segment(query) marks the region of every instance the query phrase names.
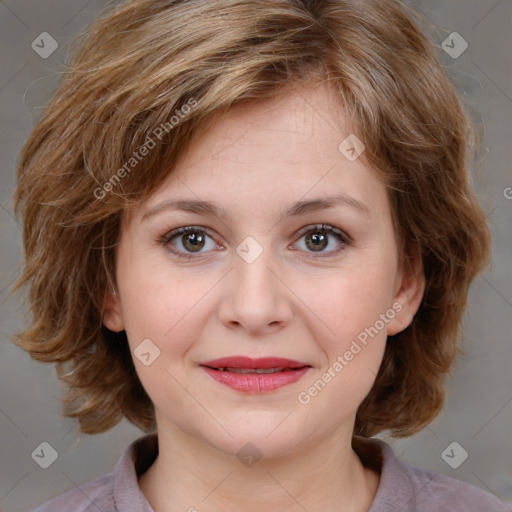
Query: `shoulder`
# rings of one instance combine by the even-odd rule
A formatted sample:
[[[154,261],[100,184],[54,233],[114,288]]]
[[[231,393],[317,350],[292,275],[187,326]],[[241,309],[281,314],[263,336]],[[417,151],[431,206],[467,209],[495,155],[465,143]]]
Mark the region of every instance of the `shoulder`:
[[[402,463],[405,468],[414,490],[415,498],[418,511],[449,510],[455,512],[509,512],[509,508],[494,495],[478,487],[445,475],[438,472],[426,471]]]
[[[373,503],[369,512],[389,512],[399,510],[403,512],[438,512],[442,510],[453,512],[510,512],[509,508],[494,495],[480,488],[437,472],[419,469],[401,461],[396,457],[390,445],[379,439],[372,438],[368,439],[358,438],[353,446],[365,465],[371,467],[380,473],[380,483]]]
[[[110,473],[66,492],[51,499],[30,512],[69,512],[71,509],[74,512],[96,512],[100,510],[103,512],[115,512],[114,495],[114,474]]]
[[[30,512],[121,512],[129,510],[144,512],[152,512],[151,507],[142,492],[138,484],[138,476],[144,472],[154,461],[158,453],[158,440],[156,434],[150,434],[134,440],[124,451],[116,465],[114,471],[66,492],[49,500]]]

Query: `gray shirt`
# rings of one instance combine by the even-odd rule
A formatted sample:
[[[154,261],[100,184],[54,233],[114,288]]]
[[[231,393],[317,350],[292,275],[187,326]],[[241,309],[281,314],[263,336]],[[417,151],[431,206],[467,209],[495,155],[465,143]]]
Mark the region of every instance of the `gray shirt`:
[[[368,512],[510,512],[508,507],[493,495],[479,488],[436,472],[422,470],[411,466],[397,459],[389,445],[380,439],[356,437],[353,443],[354,448],[364,464],[380,473],[380,483],[373,503]],[[127,447],[117,463],[113,472],[100,477],[56,497],[30,512],[154,512],[138,484],[138,478],[154,461],[158,453],[158,442],[156,434],[150,434],[139,438]]]

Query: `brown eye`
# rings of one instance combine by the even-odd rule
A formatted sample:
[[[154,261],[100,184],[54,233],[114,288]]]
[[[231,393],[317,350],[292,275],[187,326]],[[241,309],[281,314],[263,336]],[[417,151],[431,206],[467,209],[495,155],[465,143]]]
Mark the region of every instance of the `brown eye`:
[[[186,249],[192,252],[196,252],[200,250],[204,247],[205,243],[205,237],[204,233],[200,233],[196,231],[194,231],[183,235],[181,238],[181,242]]]
[[[328,237],[323,233],[316,231],[317,232],[312,232],[306,236],[306,246],[314,251],[320,251],[324,249],[328,246]]]
[[[207,252],[211,249],[215,249],[217,246],[210,235],[202,228],[191,226],[176,229],[163,236],[160,242],[174,254],[180,257],[189,258],[193,257],[194,253],[199,255]],[[208,239],[210,239],[210,245],[208,248]]]
[[[305,241],[303,250],[307,253],[316,253],[320,256],[324,256],[335,255],[347,247],[351,242],[350,237],[340,230],[330,225],[321,224],[314,226],[308,226],[300,230],[297,236]],[[331,250],[325,250],[329,248]]]

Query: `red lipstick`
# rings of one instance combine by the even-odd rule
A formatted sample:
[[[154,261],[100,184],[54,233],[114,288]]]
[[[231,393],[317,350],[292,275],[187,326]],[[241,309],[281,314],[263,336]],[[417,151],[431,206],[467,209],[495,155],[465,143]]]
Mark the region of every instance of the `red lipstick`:
[[[270,357],[254,359],[242,356],[236,356],[222,358],[205,362],[200,365],[213,379],[238,391],[253,393],[267,392],[298,381],[312,367],[308,364],[290,359]]]

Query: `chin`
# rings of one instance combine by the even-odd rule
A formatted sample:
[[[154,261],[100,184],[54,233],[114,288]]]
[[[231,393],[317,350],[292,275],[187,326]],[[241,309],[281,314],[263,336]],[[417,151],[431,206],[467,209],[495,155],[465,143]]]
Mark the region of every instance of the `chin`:
[[[255,412],[251,413],[245,413],[242,417],[223,423],[232,436],[224,435],[207,441],[220,450],[231,455],[243,456],[246,452],[251,455],[268,459],[280,457],[297,450],[302,444],[306,442],[304,425],[298,425],[289,417],[281,411],[270,413]]]

